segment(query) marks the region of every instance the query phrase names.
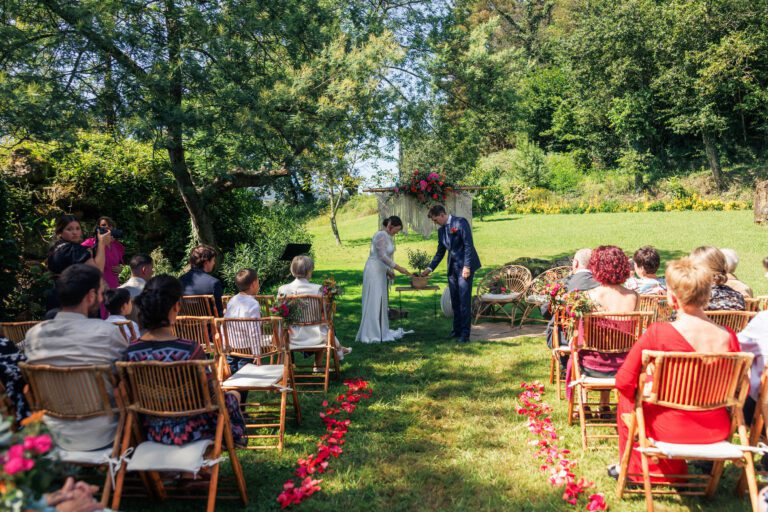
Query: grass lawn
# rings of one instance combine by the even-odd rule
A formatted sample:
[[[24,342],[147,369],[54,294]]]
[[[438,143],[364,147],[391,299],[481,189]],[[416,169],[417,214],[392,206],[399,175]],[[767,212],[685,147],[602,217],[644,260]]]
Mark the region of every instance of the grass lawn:
[[[355,350],[343,363],[345,377],[360,376],[372,382],[374,397],[355,410],[342,457],[331,461],[329,473],[323,475],[322,491],[295,508],[310,511],[510,510],[545,511],[573,509],[560,500],[561,489],[549,487],[533,456],[525,421],[514,412],[515,400],[521,380],[546,380],[549,356],[542,338],[527,338],[512,342],[478,342],[461,346],[443,339],[450,329],[449,320],[431,318],[432,299],[427,295],[403,297],[403,305],[411,314],[402,326],[417,331],[402,341],[380,345],[364,345],[352,342],[359,322],[362,270],[377,223],[376,216],[343,216],[340,225],[344,247],[336,247],[326,221],[318,220],[309,225],[315,237],[316,280],[332,273],[345,288],[337,319],[339,338]],[[681,256],[697,245],[710,244],[735,248],[742,258],[737,274],[759,293],[768,293],[768,281],[763,276],[761,261],[768,252],[765,231],[751,223],[751,212],[672,212],[624,214],[497,216],[474,222],[475,243],[486,268],[523,256],[551,258],[571,255],[578,248],[615,243],[630,252],[644,244],[656,245],[665,260]],[[305,421],[300,428],[289,426],[283,455],[272,452],[242,454],[251,501],[246,510],[278,510],[276,499],[283,482],[291,476],[297,458],[312,452],[323,427],[318,415],[323,397],[302,395],[301,400]],[[553,390],[548,388],[544,400],[554,406],[553,419],[565,446],[579,462],[576,473],[596,482],[598,491],[605,493],[612,511],[644,511],[644,502],[638,497],[620,502],[615,499],[615,482],[606,476],[604,467],[618,457],[615,443],[597,444],[585,453],[581,448],[578,427],[565,424],[565,403],[557,403]],[[729,511],[748,510],[748,502],[739,502],[732,493],[738,470],[728,465],[715,501],[670,499],[657,501],[657,511],[708,510]],[[425,241],[414,235],[398,238],[397,260],[405,265],[405,247],[418,247],[434,251],[437,238]],[[125,510],[152,510],[147,502],[125,501]],[[156,506],[153,510],[187,510],[191,505],[168,503]],[[243,510],[238,502],[220,502],[218,510]],[[441,266],[432,282],[445,287],[445,265]]]

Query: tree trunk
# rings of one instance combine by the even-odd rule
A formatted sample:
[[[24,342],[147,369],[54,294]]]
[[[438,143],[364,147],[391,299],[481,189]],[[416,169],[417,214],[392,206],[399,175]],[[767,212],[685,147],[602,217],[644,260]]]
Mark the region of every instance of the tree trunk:
[[[340,246],[342,245],[342,241],[341,241],[337,225],[336,218],[336,212],[332,209],[330,217],[330,222],[333,234],[337,245]]]
[[[193,182],[186,162],[183,141],[182,108],[183,88],[181,70],[180,45],[180,37],[176,7],[173,0],[166,0],[165,5],[166,9],[165,16],[168,41],[168,49],[169,67],[172,71],[169,81],[167,108],[163,114],[167,117],[164,121],[167,129],[166,147],[168,151],[172,171],[184,203],[190,215],[193,229],[193,236],[198,242],[209,245],[215,245],[214,229],[204,201]]]
[[[713,180],[717,189],[721,190],[723,185],[722,182],[721,170],[718,153],[713,140],[708,132],[702,130],[702,137],[705,148],[706,154],[713,177]]]

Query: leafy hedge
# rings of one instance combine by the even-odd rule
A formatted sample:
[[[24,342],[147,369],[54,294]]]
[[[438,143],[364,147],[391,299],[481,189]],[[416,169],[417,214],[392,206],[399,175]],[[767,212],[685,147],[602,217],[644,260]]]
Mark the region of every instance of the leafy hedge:
[[[622,201],[615,199],[583,201],[552,200],[554,201],[542,200],[512,204],[507,207],[507,212],[521,214],[543,213],[548,214],[574,214],[597,213],[632,212],[674,211],[727,211],[752,209],[752,203],[748,201],[711,199],[705,199],[696,194],[690,196],[678,198],[669,201],[657,200],[629,201]]]

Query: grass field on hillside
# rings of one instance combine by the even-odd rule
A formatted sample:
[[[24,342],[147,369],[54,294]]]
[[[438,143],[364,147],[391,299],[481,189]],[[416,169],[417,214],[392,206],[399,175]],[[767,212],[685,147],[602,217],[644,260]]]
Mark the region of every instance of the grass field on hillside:
[[[344,247],[336,247],[326,222],[317,221],[309,226],[315,237],[316,281],[332,273],[345,288],[337,316],[338,338],[355,349],[343,362],[344,377],[362,376],[373,384],[374,396],[355,411],[342,457],[331,461],[331,471],[323,476],[322,491],[295,508],[302,511],[535,511],[580,510],[565,505],[560,496],[563,490],[550,487],[537,465],[524,419],[515,413],[515,400],[521,380],[547,380],[548,354],[542,337],[503,342],[476,342],[463,346],[444,339],[451,326],[446,318],[433,319],[431,298],[426,295],[404,297],[404,306],[411,314],[405,325],[417,332],[398,342],[376,345],[353,343],[359,320],[362,270],[377,223],[376,217],[342,218],[340,229]],[[700,243],[734,247],[743,260],[737,274],[762,294],[768,291],[760,262],[767,253],[766,231],[752,225],[750,212],[678,212],[664,213],[533,216],[498,216],[474,223],[475,241],[485,268],[523,256],[551,258],[569,255],[576,249],[610,242],[630,251],[646,243],[657,246],[665,259],[681,256]],[[289,426],[286,438],[287,447],[282,456],[272,452],[242,454],[251,501],[246,510],[279,510],[275,499],[295,467],[296,458],[310,454],[323,430],[318,414],[323,396],[300,396],[305,420],[300,428]],[[608,442],[591,447],[586,453],[581,449],[578,426],[567,427],[564,402],[557,403],[552,389],[547,389],[544,400],[554,406],[553,419],[565,446],[579,463],[576,473],[596,482],[596,491],[604,492],[612,511],[645,511],[643,499],[615,500],[615,482],[605,475],[605,466],[617,459],[616,443]],[[732,492],[738,471],[729,465],[714,501],[669,499],[656,501],[658,511],[708,510],[721,512],[749,510],[748,503],[738,501]],[[398,236],[396,259],[405,265],[405,248],[418,247],[433,251],[437,240]],[[191,505],[168,503],[151,507],[144,501],[125,501],[125,510],[189,510]],[[237,502],[219,502],[218,510],[244,510]],[[445,286],[444,263],[432,282]],[[336,396],[338,384],[328,395]]]

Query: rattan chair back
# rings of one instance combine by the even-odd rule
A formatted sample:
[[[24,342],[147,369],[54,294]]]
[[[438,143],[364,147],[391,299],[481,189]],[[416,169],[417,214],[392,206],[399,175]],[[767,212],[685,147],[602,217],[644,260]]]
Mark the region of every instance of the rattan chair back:
[[[705,313],[709,319],[720,326],[727,327],[738,333],[744,329],[751,320],[757,313],[756,312],[742,311],[705,311]]]
[[[763,311],[768,309],[768,296],[764,295],[751,298],[745,298],[746,307],[746,311],[757,312]]]
[[[276,298],[274,295],[260,294],[253,297],[258,301],[261,311],[261,315],[264,317],[272,316],[273,314],[269,309],[275,304]]]
[[[181,417],[217,411],[221,404],[218,403],[218,392],[213,399],[209,386],[209,375],[213,370],[213,361],[192,360],[173,362],[149,361],[116,363],[122,380],[125,384],[127,397],[127,407],[134,412],[159,417]]]
[[[115,382],[110,365],[96,365],[68,367],[29,364],[22,361],[19,366],[28,385],[26,394],[30,407],[34,411],[45,411],[46,415],[65,420],[79,420],[103,416],[112,417],[118,409],[112,404],[110,395]]]
[[[603,353],[621,353],[628,352],[649,324],[653,316],[651,312],[636,311],[629,313],[614,313],[606,312],[586,314],[583,319],[583,338],[578,350],[585,350]]]
[[[210,316],[201,317],[197,316],[178,316],[172,327],[173,334],[180,338],[195,341],[201,346],[206,353],[211,354],[215,352],[213,347],[214,341],[214,317]]]
[[[503,294],[511,294],[515,293],[524,294],[528,289],[532,281],[532,276],[530,272],[526,267],[519,265],[508,265],[491,271],[486,274],[479,284],[477,292],[478,296],[494,293],[493,289],[496,284],[503,286],[506,290]]]
[[[298,310],[296,321],[292,322],[292,325],[299,326],[330,325],[330,319],[331,305],[323,295],[313,295],[305,294],[303,295],[290,295],[283,298],[287,301],[294,301]]]
[[[123,321],[117,321],[113,323],[120,329],[121,334],[128,343],[132,342],[138,338],[138,334],[135,329],[133,321],[128,320]]]
[[[719,353],[669,352],[644,350],[642,358],[643,367],[642,376],[650,375],[650,382],[644,383],[638,395],[644,402],[674,409],[689,411],[704,411],[727,407],[742,407],[749,389],[748,374],[754,355],[746,353]]]
[[[185,316],[203,316],[208,317],[217,316],[217,312],[213,295],[184,295],[181,300],[181,308],[180,315]]]
[[[2,327],[3,336],[10,340],[20,348],[22,348],[23,342],[27,332],[30,328],[41,322],[39,321],[26,321],[22,322],[8,322],[0,323],[0,327]]]
[[[276,317],[264,317],[262,318],[237,318],[215,319],[215,323],[220,342],[222,353],[239,357],[251,357],[255,358],[277,353],[282,349],[284,343],[281,344],[280,319]]]
[[[559,266],[547,270],[539,274],[532,281],[531,290],[537,290],[542,289],[546,286],[560,281],[569,276],[572,272],[572,267],[568,266]],[[534,284],[536,282],[538,286]]]
[[[638,311],[649,312],[655,313],[657,309],[659,300],[665,296],[661,295],[639,295],[638,298],[636,310]]]
[[[226,310],[229,302],[233,296],[231,295],[222,295],[222,305],[224,309],[225,310]]]

